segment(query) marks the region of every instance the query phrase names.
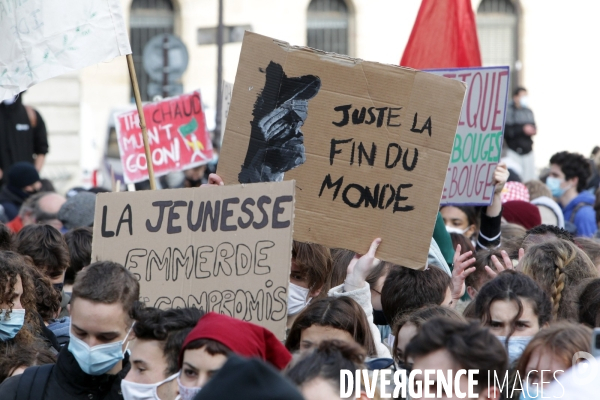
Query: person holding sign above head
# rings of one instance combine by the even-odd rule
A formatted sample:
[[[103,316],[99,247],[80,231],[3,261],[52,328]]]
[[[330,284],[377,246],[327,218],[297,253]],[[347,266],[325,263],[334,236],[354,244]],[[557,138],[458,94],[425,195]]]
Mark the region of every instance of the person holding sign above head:
[[[125,400],[175,400],[179,392],[177,379],[179,375],[179,353],[186,337],[195,326],[204,313],[196,308],[171,309],[163,310],[151,307],[145,308],[141,306],[134,308],[132,315],[135,322],[133,330],[135,337],[130,347],[131,354],[130,358],[132,367],[127,375],[121,382],[121,390]]]
[[[179,358],[180,374],[178,379],[180,400],[193,400],[215,373],[224,366],[230,355],[236,354],[246,357],[256,357],[265,360],[279,370],[283,370],[291,360],[291,355],[287,350],[271,332],[262,327],[224,315],[211,312],[201,318],[196,326],[187,336],[182,346]]]
[[[374,307],[372,302],[373,288],[368,280],[376,270],[384,270],[386,276],[390,268],[390,265],[384,265],[380,268],[382,262],[375,257],[377,249],[381,243],[381,239],[377,238],[371,244],[368,252],[361,256],[355,255],[348,265],[345,279],[343,283],[329,290],[328,296],[339,299],[346,297],[353,300],[359,305],[362,311],[355,319],[359,321],[365,317],[375,348],[374,355],[369,348],[370,344],[364,345],[370,357],[392,358],[388,348],[381,341],[381,334],[374,320]],[[382,285],[386,278],[383,276],[378,279]],[[377,305],[381,308],[381,296]],[[356,334],[352,335],[356,338]]]
[[[70,343],[62,348],[55,365],[30,367],[21,375],[6,380],[0,387],[3,400],[27,400],[31,399],[58,400],[122,400],[121,389],[121,380],[129,372],[130,364],[125,352],[132,337],[132,323],[130,313],[139,296],[139,284],[133,275],[122,266],[116,263],[106,261],[94,263],[79,273],[74,284],[70,309],[71,314]]]
[[[463,235],[472,240],[477,250],[483,249],[496,248],[500,243],[500,230],[502,219],[502,191],[508,179],[509,175],[508,169],[504,163],[499,163],[496,168],[493,177],[493,184],[495,188],[492,203],[484,209],[483,207],[480,214],[475,207],[469,206],[445,206],[441,207],[440,211],[447,229],[449,233],[458,233]]]

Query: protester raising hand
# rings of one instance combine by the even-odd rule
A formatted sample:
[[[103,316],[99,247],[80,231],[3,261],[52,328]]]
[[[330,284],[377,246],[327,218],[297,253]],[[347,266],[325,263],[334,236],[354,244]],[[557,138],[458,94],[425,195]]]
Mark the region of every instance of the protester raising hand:
[[[372,243],[367,253],[359,257],[355,256],[350,262],[348,266],[346,279],[343,284],[336,286],[329,290],[328,297],[348,297],[356,301],[360,306],[366,315],[377,352],[377,357],[391,358],[391,354],[389,350],[381,341],[381,335],[377,327],[373,321],[373,307],[371,301],[371,293],[370,286],[366,279],[374,268],[378,266],[381,261],[375,257],[377,249],[381,243],[381,239],[377,238]]]
[[[506,270],[511,270],[516,269],[516,265],[514,265],[507,252],[503,250],[501,252],[504,264],[502,264],[494,254],[491,257],[493,264],[496,269],[496,271],[486,265],[485,269],[488,274],[493,280],[496,276],[500,273]],[[519,251],[518,257],[519,263],[524,255],[524,250],[522,247]]]
[[[452,282],[453,286],[452,297],[453,300],[451,306],[455,308],[458,303],[458,300],[463,296],[466,289],[465,282],[466,278],[477,269],[473,266],[476,260],[472,255],[474,253],[470,251],[461,254],[461,245],[457,245],[453,261]]]
[[[493,184],[495,187],[495,194],[501,193],[509,177],[509,172],[506,163],[502,162],[497,165],[497,166],[494,172],[493,177]]]
[[[224,184],[223,180],[220,176],[215,173],[211,173],[209,176],[207,184],[202,184],[201,187],[216,186],[224,186]]]
[[[345,279],[344,286],[345,291],[349,291],[364,288],[366,281],[366,279],[370,273],[381,261],[375,257],[376,251],[381,242],[381,238],[377,238],[372,243],[367,253],[359,258],[357,254],[348,265],[346,281]]]

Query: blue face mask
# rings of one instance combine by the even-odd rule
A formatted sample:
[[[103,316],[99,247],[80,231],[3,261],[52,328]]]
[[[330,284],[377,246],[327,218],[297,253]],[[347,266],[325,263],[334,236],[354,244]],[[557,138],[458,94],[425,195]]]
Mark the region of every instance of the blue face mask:
[[[523,386],[523,390],[519,398],[521,400],[525,400],[542,398],[542,391],[539,386],[535,386],[524,383]]]
[[[519,358],[530,341],[532,340],[533,336],[510,336],[507,347],[507,351],[509,358],[509,363],[511,364]],[[496,336],[501,343],[506,346],[506,336]]]
[[[6,341],[14,338],[24,325],[25,315],[25,309],[13,309],[10,313],[9,317],[7,319],[6,314],[7,310],[0,310],[0,341]]]
[[[127,339],[132,328],[131,327],[125,338],[121,341],[90,347],[83,341],[70,332],[70,340],[68,349],[73,355],[82,370],[89,375],[101,375],[106,373],[112,369],[116,364],[124,358],[124,352],[122,348],[123,344]]]
[[[562,180],[560,178],[552,177],[547,177],[546,182],[546,184],[554,197],[559,198],[565,193],[566,189],[561,188],[561,184]]]

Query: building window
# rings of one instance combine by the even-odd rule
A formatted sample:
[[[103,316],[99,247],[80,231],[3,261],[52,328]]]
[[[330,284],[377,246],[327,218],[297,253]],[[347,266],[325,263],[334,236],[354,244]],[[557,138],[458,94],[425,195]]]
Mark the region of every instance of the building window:
[[[350,13],[347,5],[344,0],[312,0],[309,5],[307,15],[307,46],[317,49],[329,52],[333,52],[346,55],[350,53],[349,44]]]
[[[484,66],[497,66],[506,65],[510,66],[511,72],[511,87],[514,88],[519,85],[519,72],[521,68],[521,64],[519,60],[519,13],[515,4],[510,0],[483,0],[478,7],[477,16],[477,28],[482,60]]]
[[[142,55],[144,47],[151,38],[159,34],[168,33],[174,33],[175,12],[173,4],[171,0],[133,0],[131,7],[130,24],[131,31],[130,38],[135,68],[141,95],[143,101],[151,100],[148,95],[148,85],[150,82],[150,78],[143,67],[142,60]]]

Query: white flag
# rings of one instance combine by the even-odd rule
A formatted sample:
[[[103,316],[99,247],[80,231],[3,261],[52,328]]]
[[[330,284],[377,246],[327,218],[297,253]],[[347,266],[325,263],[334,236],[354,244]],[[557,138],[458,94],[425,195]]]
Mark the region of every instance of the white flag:
[[[132,53],[119,0],[0,0],[0,101],[11,97],[44,80],[94,64],[110,60],[118,56]]]

